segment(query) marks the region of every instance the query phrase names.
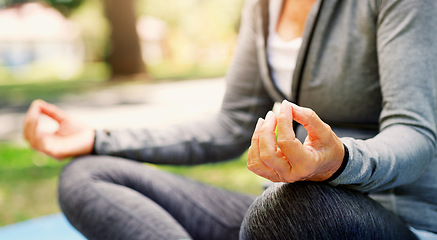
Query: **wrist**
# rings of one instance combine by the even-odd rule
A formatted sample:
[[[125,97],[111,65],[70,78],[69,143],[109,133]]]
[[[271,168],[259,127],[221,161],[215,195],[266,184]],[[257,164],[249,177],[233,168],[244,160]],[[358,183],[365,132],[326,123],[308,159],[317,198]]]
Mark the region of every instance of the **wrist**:
[[[96,131],[97,130],[93,129],[93,135],[92,140],[93,138],[92,143],[92,148],[90,154],[95,155],[97,155],[96,148]]]
[[[343,144],[344,153],[343,158],[341,164],[338,168],[330,177],[323,181],[324,182],[330,182],[334,180],[340,175],[341,175],[346,167],[349,160],[349,152],[347,146]]]
[[[80,151],[76,154],[74,155],[86,155],[93,154],[95,142],[95,138],[96,134],[94,129],[90,128],[85,130],[84,133],[85,136],[82,137],[83,142],[82,146],[77,150]]]

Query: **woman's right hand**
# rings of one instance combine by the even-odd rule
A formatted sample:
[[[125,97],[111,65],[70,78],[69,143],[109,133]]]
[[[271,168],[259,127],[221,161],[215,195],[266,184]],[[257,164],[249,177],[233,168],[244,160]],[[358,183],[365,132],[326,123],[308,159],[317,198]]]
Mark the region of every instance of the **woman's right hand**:
[[[329,179],[342,165],[345,154],[344,146],[342,142],[335,134],[329,126],[321,120],[313,110],[295,105],[287,101],[283,101],[279,115],[276,118],[273,112],[269,112],[265,120],[260,119],[257,124],[248,153],[248,168],[259,176],[266,178],[274,182],[318,181],[323,181]],[[309,134],[304,143],[301,143],[296,137],[292,126],[294,120],[302,124]]]
[[[24,137],[35,150],[39,151],[59,160],[69,157],[90,154],[92,151],[94,143],[94,130],[86,125],[74,120],[63,111],[57,107],[42,100],[35,100],[32,103],[27,112],[24,123]],[[45,115],[55,120],[59,125],[57,132],[51,132],[41,131],[38,126],[41,115]]]

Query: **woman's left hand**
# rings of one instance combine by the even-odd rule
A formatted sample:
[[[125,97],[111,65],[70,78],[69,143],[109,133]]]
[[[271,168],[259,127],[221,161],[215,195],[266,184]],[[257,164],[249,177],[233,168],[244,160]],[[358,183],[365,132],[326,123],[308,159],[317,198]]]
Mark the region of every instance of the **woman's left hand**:
[[[277,117],[270,111],[267,115],[265,120],[259,118],[248,153],[248,160],[247,165],[248,169],[260,176],[275,182],[318,181],[322,181],[327,179],[335,173],[341,166],[345,152],[341,141],[327,124],[322,121],[313,110],[295,105],[287,101],[283,101],[281,107],[280,112]],[[293,119],[303,125],[308,132],[308,136],[303,144],[296,138],[292,125]],[[274,132],[277,127],[277,136]]]

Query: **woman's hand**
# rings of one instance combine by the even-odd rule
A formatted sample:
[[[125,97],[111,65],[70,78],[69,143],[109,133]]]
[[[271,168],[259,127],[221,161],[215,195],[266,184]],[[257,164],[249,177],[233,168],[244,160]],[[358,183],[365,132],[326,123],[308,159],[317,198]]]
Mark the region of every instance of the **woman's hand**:
[[[270,111],[267,115],[265,120],[260,118],[257,124],[248,153],[248,169],[257,174],[274,182],[319,181],[326,180],[336,172],[340,167],[342,163],[344,155],[344,148],[342,143],[329,126],[320,119],[313,110],[295,105],[287,101],[283,101],[278,118]],[[293,119],[302,124],[308,133],[308,136],[303,144],[296,138],[292,126]],[[274,132],[277,127],[277,136]]]
[[[24,127],[24,136],[25,138],[35,150],[37,150],[57,159],[63,159],[68,157],[89,154],[92,152],[94,141],[94,130],[91,128],[70,118],[67,114],[57,107],[42,100],[35,100],[29,108],[25,118]],[[59,125],[59,129],[55,132],[43,132],[38,129],[39,119],[42,114],[43,114],[55,120]]]

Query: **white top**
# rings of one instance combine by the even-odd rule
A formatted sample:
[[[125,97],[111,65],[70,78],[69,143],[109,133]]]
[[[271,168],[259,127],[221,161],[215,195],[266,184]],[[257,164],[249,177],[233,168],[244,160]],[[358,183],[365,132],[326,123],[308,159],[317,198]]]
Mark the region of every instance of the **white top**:
[[[278,89],[290,100],[291,96],[292,77],[294,70],[299,50],[302,42],[302,38],[297,38],[290,41],[285,41],[276,33],[276,27],[281,10],[282,4],[282,0],[269,0],[269,32],[267,42],[267,60],[271,70],[273,80]]]

